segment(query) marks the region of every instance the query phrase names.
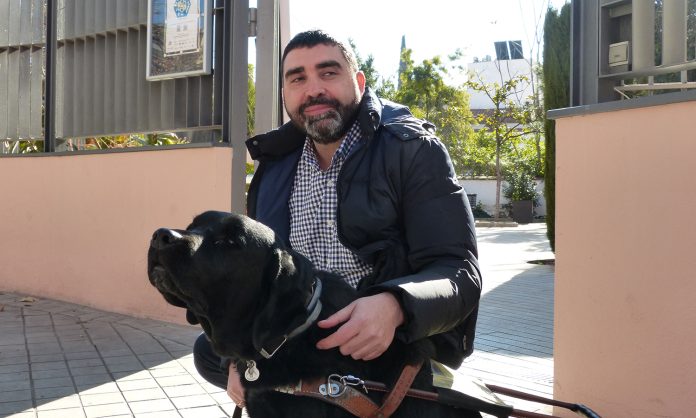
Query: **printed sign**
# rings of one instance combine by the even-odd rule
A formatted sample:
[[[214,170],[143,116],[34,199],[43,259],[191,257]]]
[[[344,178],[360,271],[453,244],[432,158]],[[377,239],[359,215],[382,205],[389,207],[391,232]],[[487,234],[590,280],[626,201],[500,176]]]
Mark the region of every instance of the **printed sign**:
[[[199,45],[199,4],[197,1],[185,0],[167,0],[167,15],[165,23],[165,54],[168,55],[186,53],[192,53],[198,51]]]
[[[212,23],[211,0],[148,0],[148,13],[147,68],[146,79],[152,81],[194,76],[211,73],[211,35]]]

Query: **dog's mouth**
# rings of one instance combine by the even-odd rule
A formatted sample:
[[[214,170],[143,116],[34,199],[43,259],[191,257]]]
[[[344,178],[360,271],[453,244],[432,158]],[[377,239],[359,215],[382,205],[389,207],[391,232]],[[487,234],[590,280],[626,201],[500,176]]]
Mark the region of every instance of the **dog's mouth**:
[[[149,278],[151,283],[160,293],[172,295],[178,295],[175,297],[179,298],[181,293],[172,280],[172,277],[164,266],[159,264],[154,264],[151,268],[149,272]]]
[[[149,277],[152,284],[156,287],[161,290],[166,290],[170,287],[166,285],[168,276],[166,269],[161,265],[157,264],[152,266],[149,273]]]

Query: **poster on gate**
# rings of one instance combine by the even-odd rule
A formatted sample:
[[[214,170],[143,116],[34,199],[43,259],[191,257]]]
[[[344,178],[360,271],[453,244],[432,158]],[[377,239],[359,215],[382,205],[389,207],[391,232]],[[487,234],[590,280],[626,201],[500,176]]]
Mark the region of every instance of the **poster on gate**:
[[[166,6],[167,14],[165,22],[165,55],[181,54],[186,53],[195,53],[198,49],[199,33],[198,29],[199,19],[199,2],[190,0],[166,0]]]
[[[212,40],[211,33],[212,23],[211,0],[148,0],[148,25],[146,78],[150,81],[162,80],[207,74],[211,73]]]

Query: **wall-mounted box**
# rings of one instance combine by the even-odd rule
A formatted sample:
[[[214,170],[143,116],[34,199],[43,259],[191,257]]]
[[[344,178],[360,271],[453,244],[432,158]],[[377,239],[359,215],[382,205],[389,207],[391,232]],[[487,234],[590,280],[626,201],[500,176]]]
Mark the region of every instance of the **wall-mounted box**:
[[[608,54],[608,65],[611,67],[621,66],[624,65],[628,65],[630,61],[630,44],[627,40],[622,42],[614,43],[609,45]]]

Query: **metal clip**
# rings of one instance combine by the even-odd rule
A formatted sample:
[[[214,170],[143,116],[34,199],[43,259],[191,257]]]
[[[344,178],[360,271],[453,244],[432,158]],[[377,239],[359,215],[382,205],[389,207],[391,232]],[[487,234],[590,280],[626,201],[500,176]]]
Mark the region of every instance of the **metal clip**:
[[[346,386],[360,387],[361,388],[367,393],[368,392],[363,380],[357,377],[351,375],[341,376],[341,383]]]
[[[335,398],[341,397],[346,391],[348,386],[357,387],[361,388],[366,393],[368,392],[363,380],[351,375],[342,376],[338,374],[331,374],[327,379],[327,383],[320,385],[319,390],[320,393],[325,396],[329,396]]]
[[[327,389],[329,387],[328,396],[336,398],[342,396],[346,390],[346,386],[343,382],[343,377],[337,374],[331,374],[327,380]]]
[[[324,396],[337,397],[341,396],[345,391],[345,387],[341,387],[341,384],[328,382],[319,386],[319,393]]]

